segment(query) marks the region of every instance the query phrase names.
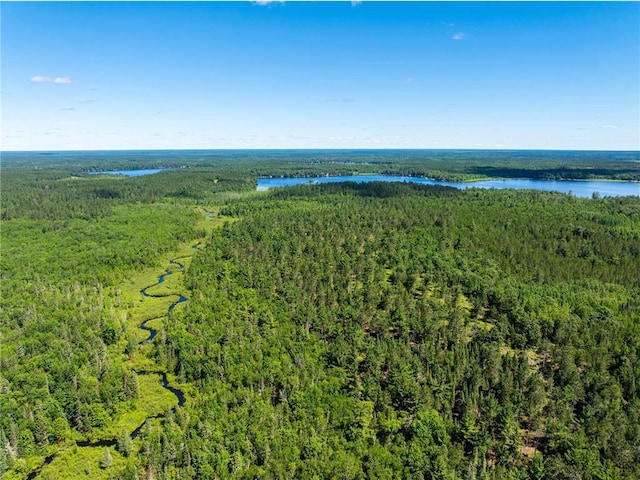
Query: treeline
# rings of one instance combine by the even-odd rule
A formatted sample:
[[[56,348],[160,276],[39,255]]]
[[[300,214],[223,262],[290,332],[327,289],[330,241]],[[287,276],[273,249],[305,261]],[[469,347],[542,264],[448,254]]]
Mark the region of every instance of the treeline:
[[[110,214],[113,206],[140,203],[151,204],[160,202],[174,204],[204,203],[220,201],[230,192],[236,193],[255,189],[255,179],[245,179],[236,176],[224,177],[208,168],[195,171],[185,170],[171,170],[142,177],[129,177],[109,175],[88,175],[84,172],[73,173],[73,169],[57,169],[36,170],[21,168],[3,170],[3,201],[0,207],[0,217],[3,221],[18,218],[28,218],[34,220],[51,220],[59,222],[69,219],[97,220]]]
[[[493,177],[567,180],[582,179],[640,180],[640,155],[637,151],[621,152],[579,151],[529,151],[433,150],[266,150],[257,152],[250,150],[159,151],[103,153],[99,152],[57,153],[50,155],[19,153],[3,153],[3,168],[34,168],[41,172],[57,171],[76,176],[84,176],[89,171],[149,168],[167,168],[199,171],[214,169],[215,173],[226,178],[254,179],[261,176],[283,176],[292,177],[352,175],[367,173],[419,176],[449,181],[464,181]]]
[[[243,218],[215,232],[186,275],[192,293],[186,308],[166,325],[166,337],[156,345],[156,358],[199,392],[178,419],[169,419],[165,436],[142,435],[142,446],[149,454],[139,460],[139,469],[161,478],[241,478],[406,478],[631,479],[640,477],[639,323],[640,205],[637,198],[590,200],[544,192],[463,191],[404,184],[332,184],[278,190],[258,198],[230,203],[223,213]]]

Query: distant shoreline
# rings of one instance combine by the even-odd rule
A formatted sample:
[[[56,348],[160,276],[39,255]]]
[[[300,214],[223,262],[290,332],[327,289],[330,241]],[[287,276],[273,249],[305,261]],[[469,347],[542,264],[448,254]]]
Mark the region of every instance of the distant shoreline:
[[[374,149],[360,148],[346,148],[342,149],[320,148],[289,149],[285,148],[265,148],[227,149],[223,148],[215,149],[207,149],[189,148],[187,149],[112,149],[106,150],[102,149],[90,150],[0,150],[0,155],[9,154],[22,154],[46,156],[55,156],[61,154],[110,154],[133,153],[137,154],[144,153],[156,154],[161,152],[168,153],[188,152],[197,153],[212,152],[216,153],[237,152],[284,152],[288,153],[295,152],[320,153],[325,152],[347,153],[404,152],[494,152],[507,153],[511,152],[546,153],[560,152],[573,153],[617,153],[640,154],[640,150],[599,150],[577,149],[540,149],[530,148],[496,149],[452,148],[378,148]],[[640,158],[636,161],[640,163]]]

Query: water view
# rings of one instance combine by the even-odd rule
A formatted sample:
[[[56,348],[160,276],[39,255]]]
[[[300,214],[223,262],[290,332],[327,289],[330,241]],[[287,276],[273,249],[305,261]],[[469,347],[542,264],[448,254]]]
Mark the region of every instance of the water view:
[[[599,181],[567,181],[520,179],[497,179],[467,182],[448,182],[419,177],[382,175],[360,175],[356,176],[310,177],[290,178],[286,177],[278,178],[258,178],[257,190],[262,191],[273,188],[303,184],[309,184],[332,183],[349,181],[359,183],[376,181],[399,182],[406,182],[431,185],[449,186],[462,189],[473,188],[522,189],[528,189],[550,191],[571,194],[578,197],[591,197],[594,193],[603,196],[640,196],[640,183],[634,182]]]
[[[120,170],[112,170],[98,171],[86,172],[90,175],[108,174],[109,175],[122,175],[130,177],[135,177],[154,174],[168,169],[164,168],[156,168],[154,169],[142,169]]]

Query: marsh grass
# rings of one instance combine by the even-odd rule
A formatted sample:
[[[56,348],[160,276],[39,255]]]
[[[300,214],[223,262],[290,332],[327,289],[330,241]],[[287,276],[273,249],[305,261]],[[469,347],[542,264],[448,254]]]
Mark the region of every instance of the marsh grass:
[[[109,447],[110,453],[113,459],[112,465],[108,468],[104,469],[100,467],[100,461],[104,453],[104,447],[85,447],[83,448],[73,447],[60,453],[51,463],[43,468],[38,478],[42,480],[57,480],[61,479],[70,480],[78,479],[107,480],[111,478],[120,478],[120,473],[122,473],[129,464],[134,464],[137,452],[135,445],[132,455],[128,458],[123,457],[114,447]]]

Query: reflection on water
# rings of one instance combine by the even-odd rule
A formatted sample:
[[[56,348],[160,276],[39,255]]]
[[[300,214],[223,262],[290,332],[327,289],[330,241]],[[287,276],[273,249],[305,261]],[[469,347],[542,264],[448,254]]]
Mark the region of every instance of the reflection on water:
[[[87,174],[92,175],[106,174],[111,175],[122,175],[132,177],[136,177],[146,175],[154,174],[168,169],[164,168],[157,168],[155,169],[145,169],[123,170],[95,171],[87,172]]]
[[[632,182],[586,181],[515,179],[500,179],[466,182],[448,182],[419,177],[380,175],[360,175],[356,176],[314,177],[288,178],[258,178],[257,190],[262,191],[274,188],[308,183],[312,184],[344,182],[348,181],[360,183],[376,181],[399,182],[405,182],[429,185],[449,186],[462,189],[473,188],[522,189],[528,189],[550,191],[571,194],[578,197],[591,197],[595,192],[601,196],[640,196],[640,183]]]

